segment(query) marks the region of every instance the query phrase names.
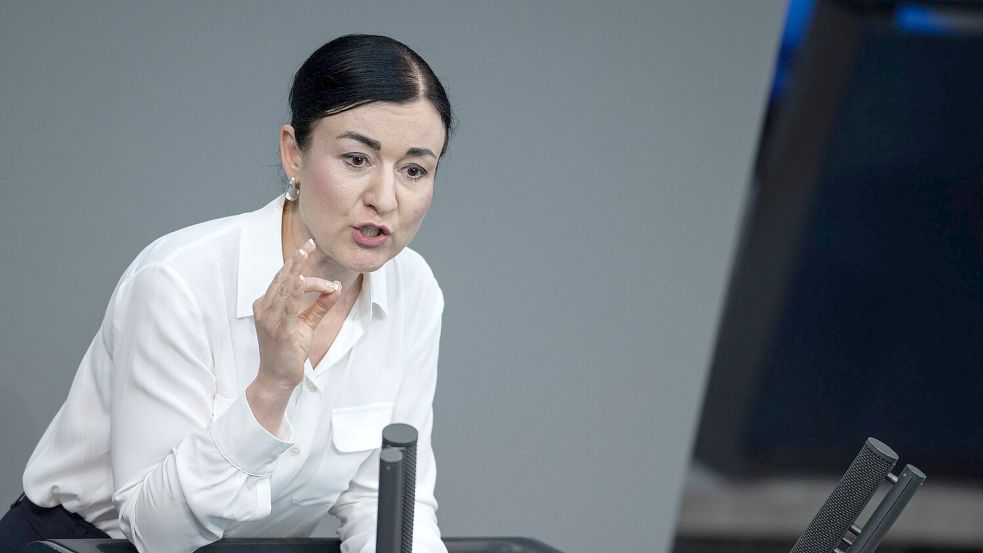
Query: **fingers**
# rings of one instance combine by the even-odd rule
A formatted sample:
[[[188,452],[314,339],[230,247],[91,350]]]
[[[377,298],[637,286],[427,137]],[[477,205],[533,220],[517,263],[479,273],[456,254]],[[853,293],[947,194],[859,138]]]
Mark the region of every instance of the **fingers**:
[[[290,256],[274,277],[264,295],[264,299],[269,307],[276,303],[278,299],[288,297],[302,272],[308,258],[310,252],[315,248],[312,240],[308,240],[300,249]]]
[[[337,281],[328,281],[324,279],[311,277],[305,280],[305,292],[320,292],[317,300],[309,307],[297,316],[297,320],[305,324],[313,330],[340,297],[341,284]]]
[[[303,293],[317,292],[323,294],[330,294],[338,291],[342,288],[340,282],[336,281],[330,281],[322,278],[314,277],[304,277]]]
[[[302,272],[306,265],[310,254],[315,248],[314,240],[309,240],[289,258],[274,277],[263,297],[254,303],[254,314],[259,316],[259,311],[263,312],[263,319],[270,325],[278,329],[278,334],[290,335],[293,331],[298,320],[313,330],[338,299],[341,283],[316,277],[304,277]],[[319,294],[314,304],[301,312],[304,294],[314,292]]]

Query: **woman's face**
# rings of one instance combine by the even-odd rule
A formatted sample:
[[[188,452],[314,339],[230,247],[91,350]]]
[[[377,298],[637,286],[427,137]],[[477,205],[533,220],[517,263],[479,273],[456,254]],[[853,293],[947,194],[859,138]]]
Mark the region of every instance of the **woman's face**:
[[[308,148],[301,152],[293,138],[293,128],[285,126],[281,135],[281,150],[287,175],[301,182],[297,213],[302,224],[322,252],[347,269],[360,273],[374,271],[400,252],[414,238],[431,203],[435,175],[445,135],[443,123],[438,113],[428,101],[419,100],[406,104],[375,102],[323,118],[314,125]]]

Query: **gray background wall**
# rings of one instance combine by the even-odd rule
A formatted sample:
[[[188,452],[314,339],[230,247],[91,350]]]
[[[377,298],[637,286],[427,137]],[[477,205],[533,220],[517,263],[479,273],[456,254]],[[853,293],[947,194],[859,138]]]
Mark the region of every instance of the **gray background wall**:
[[[430,260],[447,298],[436,423],[439,514],[445,535],[527,535],[568,551],[663,551],[670,539],[680,490],[784,9],[782,0],[678,2],[420,3],[210,2],[206,3],[6,2],[0,17],[0,253],[0,445],[0,498],[16,498],[23,464],[64,397],[120,272],[145,244],[165,232],[203,220],[255,209],[280,191],[275,166],[277,129],[286,118],[286,95],[292,73],[310,52],[328,39],[351,32],[385,33],[405,41],[427,59],[446,83],[461,123],[440,173],[434,206],[414,246]]]

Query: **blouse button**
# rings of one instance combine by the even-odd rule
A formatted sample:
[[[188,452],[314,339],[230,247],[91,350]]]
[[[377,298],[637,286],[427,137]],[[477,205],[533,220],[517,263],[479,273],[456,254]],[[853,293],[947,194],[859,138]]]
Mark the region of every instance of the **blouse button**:
[[[291,448],[291,453],[294,455],[299,455],[301,452],[301,450],[299,446],[295,446]]]
[[[318,391],[317,390],[317,386],[312,382],[308,382],[307,387],[309,391],[313,393]]]

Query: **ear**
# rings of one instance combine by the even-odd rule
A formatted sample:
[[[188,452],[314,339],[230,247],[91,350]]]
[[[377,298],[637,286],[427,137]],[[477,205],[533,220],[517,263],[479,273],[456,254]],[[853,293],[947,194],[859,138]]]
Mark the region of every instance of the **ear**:
[[[284,124],[281,128],[279,140],[280,156],[284,171],[288,179],[292,176],[300,181],[300,175],[302,163],[302,152],[299,145],[296,140],[294,128],[288,124]]]

